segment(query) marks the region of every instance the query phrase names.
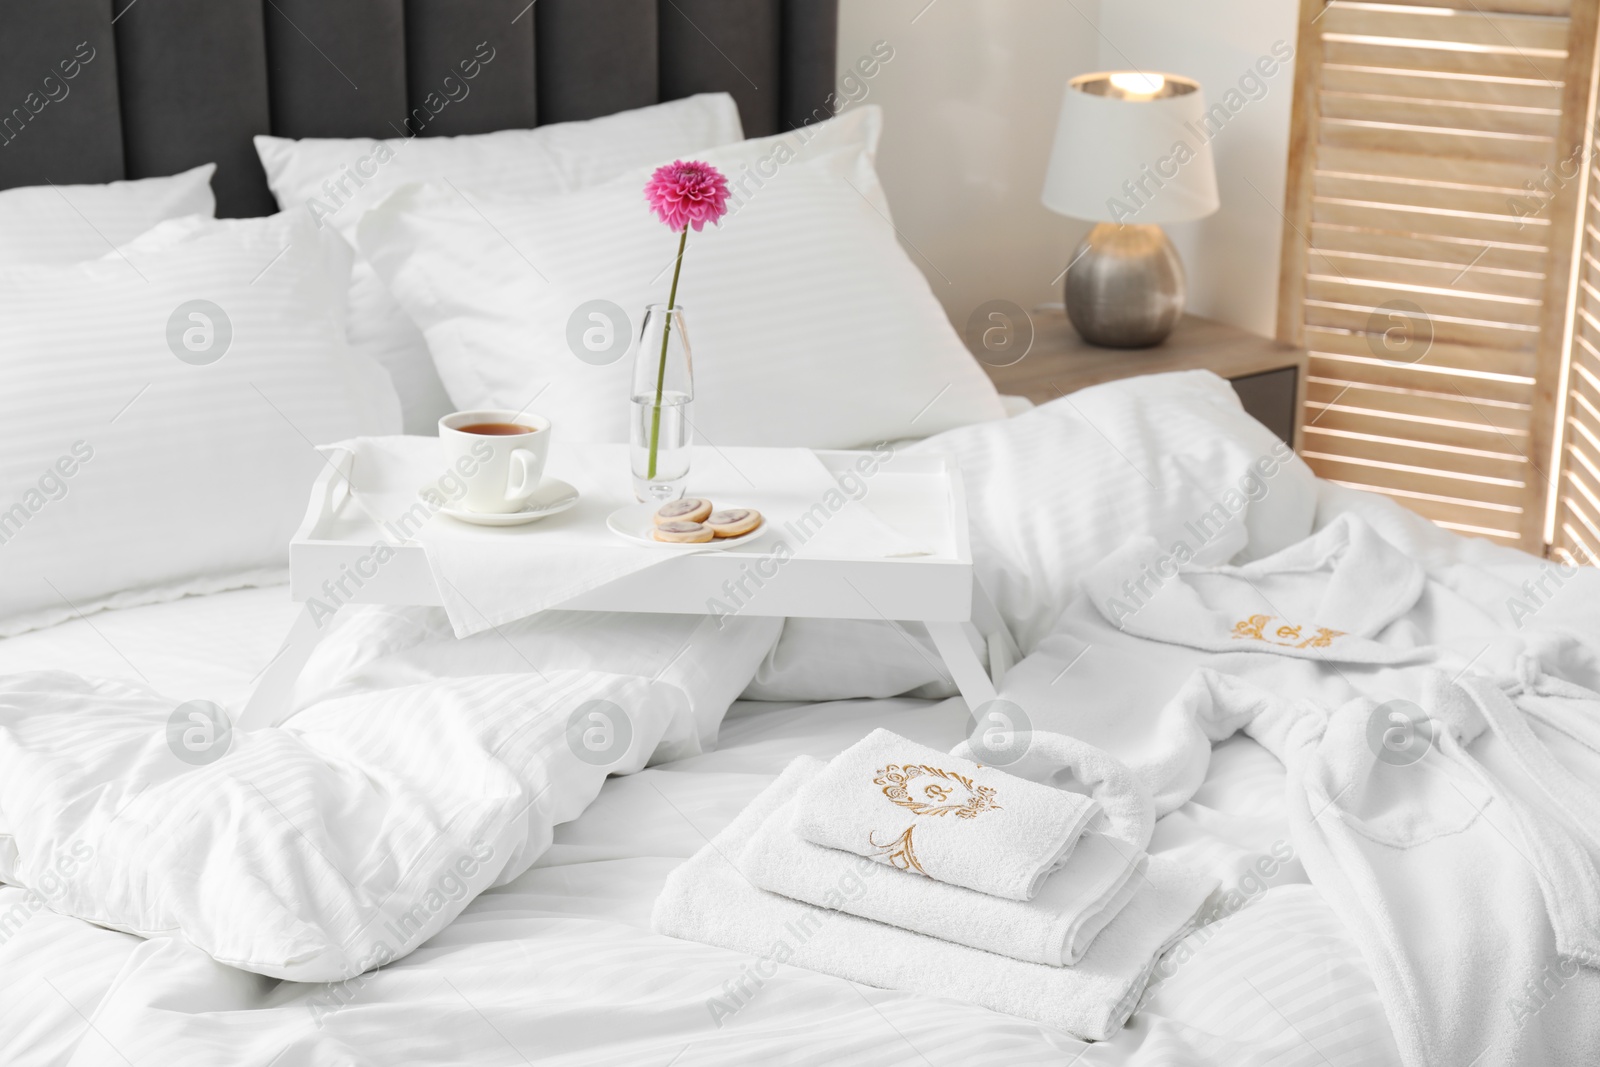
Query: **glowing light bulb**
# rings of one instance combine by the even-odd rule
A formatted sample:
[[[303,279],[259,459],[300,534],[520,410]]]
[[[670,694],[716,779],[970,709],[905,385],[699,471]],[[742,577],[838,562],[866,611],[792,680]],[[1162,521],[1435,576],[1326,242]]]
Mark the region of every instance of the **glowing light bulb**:
[[[1149,99],[1161,92],[1166,82],[1165,76],[1133,72],[1120,72],[1111,74],[1109,80],[1112,86],[1123,94],[1127,99]]]

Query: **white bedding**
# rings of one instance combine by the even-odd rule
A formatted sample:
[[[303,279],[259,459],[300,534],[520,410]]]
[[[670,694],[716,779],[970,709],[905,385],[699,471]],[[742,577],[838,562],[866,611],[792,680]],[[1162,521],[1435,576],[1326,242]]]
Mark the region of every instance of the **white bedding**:
[[[877,725],[942,749],[959,741],[966,710],[961,702],[896,699],[808,705],[740,702],[722,725],[718,750],[610,780],[580,818],[556,829],[553,846],[524,875],[474,900],[455,922],[406,959],[342,984],[281,983],[221,965],[173,937],[143,939],[26,906],[22,890],[0,887],[0,924],[24,906],[25,921],[0,933],[0,1060],[8,1064],[383,1064],[676,1063],[1065,1063],[1108,1064],[1393,1063],[1388,1027],[1361,958],[1286,852],[1281,769],[1255,742],[1240,738],[1218,746],[1211,775],[1193,800],[1160,824],[1154,847],[1214,871],[1236,895],[1218,894],[1219,920],[1169,953],[1145,1007],[1115,1040],[1091,1047],[1057,1032],[972,1006],[864,987],[793,967],[779,968],[734,1015],[715,1025],[708,1003],[751,966],[750,957],[649,933],[649,911],[667,873],[731,820],[797,754],[831,757]],[[134,678],[132,667],[185,693],[244,692],[291,610],[280,586],[112,612],[0,642],[0,671],[57,662]],[[106,638],[122,647],[131,663],[108,651]]]
[[[301,606],[290,600],[287,583],[182,598],[133,609],[106,612],[71,619],[53,627],[0,640],[0,676],[30,670],[57,670],[131,681],[145,680],[154,689],[183,699],[204,698],[225,706],[240,706],[249,693],[255,676],[277,650]]]
[[[5,676],[46,666],[96,670],[183,699],[244,693],[289,614],[285,590],[255,590],[113,612],[0,642],[0,876],[44,891],[0,890],[0,1063],[752,1063],[757,1062],[1194,1064],[1399,1062],[1389,1022],[1409,1009],[1401,996],[1382,1001],[1365,959],[1296,856],[1291,783],[1275,756],[1243,734],[1210,746],[1157,712],[1181,694],[1183,650],[1160,635],[1102,634],[1093,656],[1061,645],[1086,574],[1134,530],[1174,534],[1190,515],[1221,513],[1203,548],[1217,558],[1274,553],[1312,532],[1311,496],[1322,528],[1351,511],[1425,568],[1441,590],[1406,620],[1401,645],[1464,641],[1463,626],[1505,627],[1500,599],[1539,574],[1536,562],[1443,533],[1387,504],[1306,483],[1297,464],[1243,483],[1259,452],[1204,397],[1232,395],[1214,378],[1174,376],[1096,393],[1092,427],[1116,427],[1118,458],[1095,455],[1090,477],[1048,471],[1010,493],[1030,449],[1085,438],[1084,414],[1059,401],[1007,426],[959,431],[933,443],[961,461],[987,514],[973,529],[980,569],[1010,576],[999,606],[1035,653],[1015,670],[1055,729],[1094,737],[1145,776],[1161,814],[1150,847],[1220,879],[1198,930],[1168,952],[1130,1026],[1091,1048],[1063,1033],[958,1002],[881,990],[650,932],[650,909],[669,871],[708,842],[798,754],[829,758],[878,726],[945,750],[961,740],[968,714],[960,700],[845,699],[819,704],[727,703],[754,677],[770,698],[808,667],[847,691],[875,680],[873,656],[906,640],[831,642],[821,632],[748,620],[703,643],[686,617],[545,615],[456,643],[441,611],[380,609],[343,615],[302,678],[297,716],[197,779],[164,767],[158,701],[120,683],[102,683],[105,707],[77,698],[66,675]],[[636,739],[614,779],[572,762],[551,726],[566,714],[544,675],[565,669],[560,694],[637,691]],[[363,891],[435,899],[420,947],[377,970],[358,973],[372,941],[359,922]],[[458,880],[424,850],[406,851],[409,811],[425,838],[470,808],[492,849]],[[107,831],[107,796],[139,784],[190,806],[144,805],[146,838],[187,847],[153,855]],[[1531,630],[1594,625],[1593,597],[1573,595],[1542,605]],[[526,703],[516,760],[501,752],[503,715],[482,697],[503,693]],[[1163,448],[1164,405],[1196,408],[1195,442]],[[1581,643],[1548,643],[1575,675],[1595,667]],[[127,915],[156,916],[146,939],[101,928],[133,925]],[[1121,492],[1113,463],[1145,465]],[[45,883],[45,857],[80,872]],[[1049,657],[1072,654],[1064,668],[1034,679]],[[215,962],[247,957],[251,973]]]
[[[521,877],[476,899],[453,925],[405,960],[340,985],[282,984],[220,965],[168,936],[145,941],[40,910],[0,943],[0,1049],[7,1064],[335,1064],[481,1064],[627,1062],[706,1064],[761,1062],[1067,1062],[1085,1046],[1072,1038],[970,1006],[861,987],[795,968],[782,968],[732,1017],[715,1026],[706,1003],[749,966],[750,958],[647,933],[651,906],[668,871],[718,831],[799,752],[829,758],[878,725],[946,750],[961,737],[963,704],[900,700],[807,705],[739,703],[724,723],[718,751],[611,780],[580,818],[557,829],[554,845]],[[1082,1057],[1093,1065],[1180,1062],[1321,1062],[1312,1045],[1335,1064],[1381,1063],[1388,1032],[1360,959],[1292,862],[1279,865],[1272,889],[1252,879],[1235,916],[1197,934],[1172,954],[1193,953],[1153,988],[1152,1003],[1120,1037]],[[1239,870],[1283,847],[1282,770],[1252,741],[1221,745],[1214,775],[1172,828],[1177,852],[1238,883]],[[191,690],[243,689],[254,661],[240,653],[229,666],[195,653],[195,637],[230,625],[249,638],[284,621],[287,598],[282,589],[228,593],[96,616],[95,626],[117,641],[139,632],[147,643],[129,651],[151,677],[192,678]],[[97,656],[98,635],[79,622],[0,642],[0,666],[41,657]],[[1271,998],[1250,997],[1218,1013],[1219,973],[1236,994],[1259,968],[1321,977],[1294,990],[1258,982]],[[23,893],[0,888],[0,916],[10,912]]]

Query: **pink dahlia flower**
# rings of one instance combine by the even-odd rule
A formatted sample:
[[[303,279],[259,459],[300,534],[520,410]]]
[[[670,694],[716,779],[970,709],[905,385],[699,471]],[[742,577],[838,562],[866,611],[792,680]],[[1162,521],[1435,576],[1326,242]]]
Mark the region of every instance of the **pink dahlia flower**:
[[[681,232],[690,226],[698,233],[707,222],[716,223],[726,214],[729,191],[726,177],[714,167],[704,162],[679,160],[656,169],[645,188],[646,199],[654,213],[674,232]]]

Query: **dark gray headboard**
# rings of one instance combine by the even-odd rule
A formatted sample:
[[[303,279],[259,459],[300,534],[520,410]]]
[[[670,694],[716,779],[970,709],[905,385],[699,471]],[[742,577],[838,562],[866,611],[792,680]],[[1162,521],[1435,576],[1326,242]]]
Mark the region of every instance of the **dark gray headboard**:
[[[737,100],[748,137],[799,126],[825,109],[835,75],[837,0],[342,0],[0,0],[0,187],[98,182],[169,174],[213,160],[219,216],[268,214],[276,209],[249,138],[262,132],[288,137],[452,135],[583,119],[707,91],[729,91]]]

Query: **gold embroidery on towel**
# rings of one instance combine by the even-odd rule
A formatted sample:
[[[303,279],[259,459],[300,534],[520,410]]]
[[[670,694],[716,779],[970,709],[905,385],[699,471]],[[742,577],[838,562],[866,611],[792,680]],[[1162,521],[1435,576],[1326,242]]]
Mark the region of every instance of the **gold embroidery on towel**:
[[[1323,648],[1330,646],[1335,638],[1345,636],[1346,632],[1317,626],[1312,636],[1302,639],[1303,626],[1285,623],[1275,628],[1272,638],[1267,636],[1266,630],[1275,617],[1271,615],[1257,614],[1235,623],[1231,636],[1235,639],[1248,639],[1296,649]]]
[[[976,785],[969,777],[927,765],[890,765],[878,771],[873,783],[883,787],[883,792],[893,803],[911,810],[915,815],[942,816],[951,813],[962,819],[971,819],[984,810],[1001,810],[993,787]],[[956,802],[949,799],[956,791],[952,783],[960,785],[963,795]],[[919,778],[938,779],[933,781],[917,782]],[[914,795],[920,786],[921,797]]]
[[[881,844],[875,840],[875,835],[869,833],[869,843],[880,851],[876,855],[885,856],[892,866],[908,872],[914,870],[926,876],[927,872],[923,869],[914,852],[912,838],[914,826],[908,828],[899,837],[887,843]]]

